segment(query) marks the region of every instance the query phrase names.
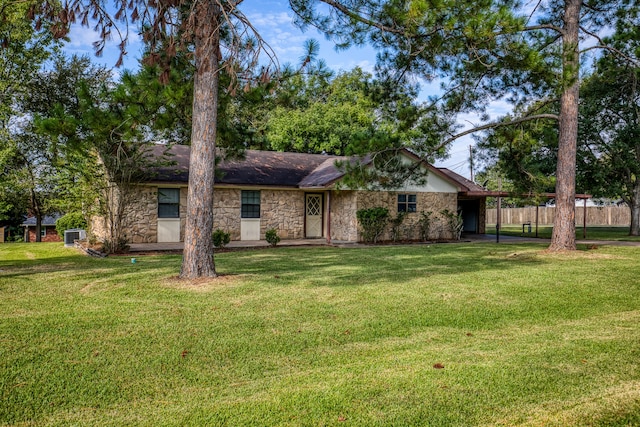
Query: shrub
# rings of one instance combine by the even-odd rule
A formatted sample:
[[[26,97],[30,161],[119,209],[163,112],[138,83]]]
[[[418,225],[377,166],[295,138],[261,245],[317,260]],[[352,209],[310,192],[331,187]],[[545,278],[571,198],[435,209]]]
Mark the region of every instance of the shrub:
[[[58,234],[61,238],[64,238],[64,231],[71,229],[82,229],[86,230],[87,226],[87,222],[81,212],[72,212],[63,216],[56,221],[56,230]]]
[[[212,239],[213,237],[213,243],[216,248],[224,248],[230,241],[230,233],[228,233],[220,229],[218,229],[213,232]]]
[[[430,229],[431,225],[431,219],[432,211],[426,212],[420,212],[420,218],[418,221],[419,239],[426,242],[429,238]]]
[[[391,226],[391,239],[395,242],[401,239],[402,228],[402,224],[406,216],[406,211],[400,211],[395,218],[390,220]]]
[[[357,210],[356,215],[357,219],[363,231],[363,240],[368,243],[377,243],[378,238],[382,235],[387,224],[389,215],[388,209],[380,207],[375,207],[373,208]]]
[[[130,247],[128,238],[125,236],[118,239],[108,239],[102,242],[102,252],[107,254],[118,253],[127,253]]]
[[[271,228],[267,230],[266,231],[265,235],[265,239],[271,246],[275,247],[280,241],[281,240],[276,229],[275,228]]]
[[[452,234],[455,240],[460,240],[464,225],[463,221],[462,214],[457,214],[446,209],[440,212],[443,216],[445,220],[447,226],[449,230]]]

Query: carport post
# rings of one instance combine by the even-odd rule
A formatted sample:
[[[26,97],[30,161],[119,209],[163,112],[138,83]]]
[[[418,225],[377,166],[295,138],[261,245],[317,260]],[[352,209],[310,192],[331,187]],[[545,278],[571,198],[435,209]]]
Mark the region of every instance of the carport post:
[[[587,199],[585,198],[582,200],[584,201],[583,208],[583,238],[586,239],[587,233]]]
[[[496,226],[496,243],[499,243],[500,232],[501,214],[501,199],[500,195],[498,195],[497,200],[497,205]]]

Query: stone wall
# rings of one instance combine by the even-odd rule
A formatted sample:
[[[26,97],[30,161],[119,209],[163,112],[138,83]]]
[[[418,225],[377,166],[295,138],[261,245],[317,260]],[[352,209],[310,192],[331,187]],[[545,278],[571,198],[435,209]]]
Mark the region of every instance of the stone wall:
[[[361,237],[355,213],[360,209],[380,206],[388,208],[392,218],[397,215],[397,192],[339,190],[331,192],[331,240],[360,241]],[[305,192],[298,190],[270,190],[261,190],[261,240],[268,228],[276,228],[281,239],[304,239]],[[420,218],[420,212],[432,211],[430,239],[447,239],[452,237],[440,213],[444,208],[455,213],[457,206],[457,193],[410,193],[417,195],[417,212],[407,214],[404,221],[400,238],[404,240],[415,240],[419,238],[417,223]],[[157,242],[157,186],[140,186],[132,198],[133,203],[129,206],[124,224],[127,230],[127,235],[132,243]],[[232,240],[240,240],[241,189],[216,188],[214,192],[214,229],[221,229],[230,234]],[[181,225],[180,240],[183,241],[186,212],[187,187],[182,187],[180,193],[180,220]],[[104,237],[104,221],[100,218],[92,218],[91,231],[99,240]],[[484,223],[484,210],[481,202],[481,228]],[[388,231],[383,235],[382,240],[390,240],[391,236]]]
[[[138,186],[132,190],[130,197],[130,202],[125,209],[124,215],[124,219],[122,224],[130,243],[152,243],[157,242],[158,208],[158,186]],[[107,228],[104,216],[93,216],[90,221],[90,236],[100,241],[104,240],[107,234]],[[183,186],[180,190],[180,240],[183,241],[186,210],[187,188]]]
[[[281,239],[304,239],[305,192],[297,190],[260,190],[261,202],[260,238],[263,239],[268,228],[276,228]],[[214,192],[214,230],[219,228],[226,232],[230,233],[232,240],[240,240],[241,218],[241,189],[217,188]]]
[[[123,222],[124,229],[127,230],[127,237],[131,243],[146,243],[157,242],[158,202],[158,188],[149,186],[138,186],[133,191],[130,203],[125,210],[125,219]]]
[[[387,208],[392,219],[398,214],[397,205],[397,194],[406,192],[350,191],[333,191],[332,195],[331,208],[331,240],[359,241],[362,239],[356,217],[357,210],[378,207]],[[417,212],[406,215],[401,227],[400,240],[419,240],[418,222],[421,217],[420,212],[432,212],[431,218],[430,239],[449,239],[453,237],[451,232],[446,227],[441,211],[447,209],[452,212],[456,212],[457,206],[457,193],[412,193],[417,195]],[[391,240],[390,226],[380,239],[384,240]]]
[[[331,211],[330,220],[331,240],[346,241],[358,241],[358,226],[356,217],[357,205],[357,192],[347,190],[331,191]]]
[[[413,213],[407,213],[401,226],[400,237],[401,240],[416,240],[420,239],[418,223],[421,217],[421,212],[432,212],[430,219],[431,226],[430,228],[429,239],[449,239],[454,236],[447,228],[441,211],[447,209],[452,212],[456,212],[457,206],[457,193],[418,193],[396,192],[359,192],[358,197],[358,209],[368,208],[380,206],[389,209],[390,218],[394,218],[398,215],[397,202],[397,198],[398,194],[416,194],[417,198],[417,202],[416,206],[417,212]],[[386,232],[382,235],[382,240],[391,240],[390,226],[388,226]]]
[[[240,240],[240,230],[241,194],[241,189],[216,188],[214,191],[214,231],[220,229],[230,234],[231,240]]]
[[[278,230],[278,234],[281,239],[301,239],[305,238],[305,192],[297,190],[261,190],[261,218],[260,237],[264,240],[266,231],[271,228]]]
[[[479,221],[478,234],[485,234],[486,232],[486,222],[487,215],[486,202],[486,198],[483,198],[479,200]]]

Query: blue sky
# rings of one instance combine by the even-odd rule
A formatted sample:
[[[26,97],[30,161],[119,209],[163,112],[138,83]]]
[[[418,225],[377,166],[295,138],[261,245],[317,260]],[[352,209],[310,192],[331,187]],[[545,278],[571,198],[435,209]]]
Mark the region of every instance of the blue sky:
[[[336,51],[331,41],[326,40],[324,36],[314,29],[309,29],[304,33],[293,25],[293,15],[286,0],[245,0],[241,5],[241,9],[276,54],[281,64],[288,63],[297,64],[304,53],[304,42],[312,38],[320,43],[319,59],[324,59],[328,67],[334,71],[349,70],[357,66],[371,72],[375,63],[375,51],[367,47],[355,47],[345,51]],[[69,54],[89,55],[94,62],[113,68],[118,56],[117,39],[110,43],[105,50],[104,55],[99,58],[95,57],[92,43],[98,39],[98,35],[89,28],[73,26],[70,36],[70,40],[65,49]],[[473,140],[468,136],[455,142],[449,150],[450,156],[447,160],[439,162],[435,165],[447,167],[464,176],[469,177],[469,145],[473,145]],[[135,70],[138,66],[142,44],[138,34],[131,34],[127,49],[128,53],[123,68]],[[467,128],[474,124],[479,124],[479,118],[473,114],[459,117],[459,122]],[[504,114],[508,109],[507,103],[494,103],[489,112],[492,116]],[[425,84],[421,97],[427,97],[432,89]]]

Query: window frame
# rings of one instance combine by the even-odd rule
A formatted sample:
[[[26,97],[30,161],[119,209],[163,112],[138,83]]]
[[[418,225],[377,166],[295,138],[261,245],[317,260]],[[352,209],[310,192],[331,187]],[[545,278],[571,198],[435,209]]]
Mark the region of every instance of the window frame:
[[[158,207],[157,214],[159,219],[180,219],[180,188],[158,188],[158,195],[157,199]],[[177,201],[162,202],[160,198],[164,195],[160,193],[167,191],[168,189],[171,193],[177,195]],[[167,211],[161,209],[162,206],[167,207],[167,206],[172,207],[171,214],[167,215]]]
[[[261,190],[241,190],[241,205],[240,209],[241,219],[261,219]]]
[[[417,193],[397,193],[397,212],[413,213],[417,212]]]

